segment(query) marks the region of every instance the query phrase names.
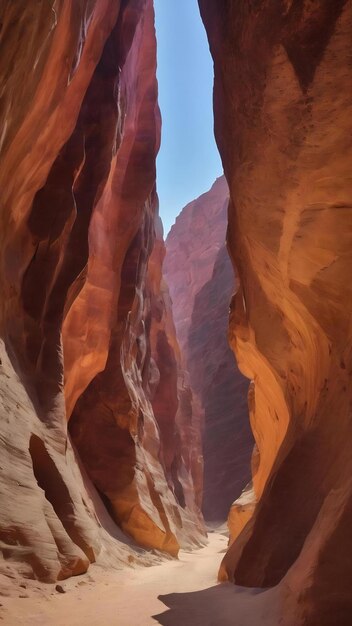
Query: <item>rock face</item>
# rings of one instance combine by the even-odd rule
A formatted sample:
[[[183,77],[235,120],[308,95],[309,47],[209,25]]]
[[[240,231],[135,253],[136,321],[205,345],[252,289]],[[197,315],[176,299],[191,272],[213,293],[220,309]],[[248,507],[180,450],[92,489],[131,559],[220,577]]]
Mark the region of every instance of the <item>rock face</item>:
[[[217,521],[226,519],[232,503],[238,497],[250,478],[250,459],[253,446],[253,440],[249,425],[247,402],[248,381],[240,374],[227,341],[228,311],[231,297],[236,287],[234,274],[225,244],[229,195],[226,179],[221,176],[207,193],[185,207],[179,215],[166,240],[167,253],[164,266],[164,270],[173,302],[173,312],[179,340],[193,393],[193,413],[197,415],[203,434],[204,475],[203,512],[206,520]]]
[[[3,2],[0,8],[1,36],[0,76],[2,99],[1,115],[0,284],[1,293],[0,312],[1,357],[0,366],[1,431],[0,448],[0,574],[18,572],[47,582],[84,572],[97,557],[118,563],[133,561],[135,552],[119,527],[143,546],[157,548],[176,554],[180,545],[198,545],[204,533],[194,493],[192,469],[180,445],[170,450],[167,428],[159,427],[150,400],[158,397],[158,377],[173,399],[169,428],[177,430],[179,441],[188,437],[177,416],[183,401],[177,392],[179,381],[175,373],[167,378],[162,357],[152,360],[151,351],[163,355],[151,339],[151,328],[159,322],[151,308],[160,288],[148,259],[154,247],[156,210],[155,159],[159,145],[160,121],[157,99],[154,20],[152,0],[84,0],[78,3],[67,0],[51,3]],[[115,523],[107,514],[95,489],[100,493]],[[176,339],[171,339],[172,350],[177,351]]]
[[[200,513],[203,488],[203,464],[201,432],[192,407],[193,399],[187,373],[183,368],[181,352],[177,339],[172,312],[172,305],[168,287],[162,275],[162,268],[166,252],[163,236],[161,220],[159,220],[154,248],[148,266],[148,285],[150,297],[150,338],[152,362],[151,369],[155,363],[159,383],[155,386],[154,377],[150,376],[150,393],[154,414],[160,430],[163,446],[161,451],[163,468],[165,468],[168,482],[182,508],[193,512],[193,516],[198,522],[197,526],[202,527],[202,517]]]
[[[261,3],[230,0],[219,5],[209,0],[199,0],[215,64],[215,128],[231,195],[229,215],[229,246],[239,274],[240,287],[231,306],[230,337],[243,373],[255,381],[250,393],[251,425],[259,449],[253,475],[254,493],[259,502],[251,519],[225,556],[220,575],[244,586],[267,587],[280,583],[285,595],[283,624],[312,626],[347,625],[352,619],[352,593],[351,532],[352,513],[351,328],[352,296],[351,286],[352,254],[351,184],[352,80],[351,50],[352,1],[269,1]]]
[[[227,216],[227,208],[229,197],[229,192],[225,177],[220,177],[208,192],[187,205],[181,212],[166,239],[166,256],[164,264],[164,273],[168,283],[173,303],[173,314],[179,342],[182,350],[187,350],[189,329],[196,295],[212,276],[216,256],[225,243]]]

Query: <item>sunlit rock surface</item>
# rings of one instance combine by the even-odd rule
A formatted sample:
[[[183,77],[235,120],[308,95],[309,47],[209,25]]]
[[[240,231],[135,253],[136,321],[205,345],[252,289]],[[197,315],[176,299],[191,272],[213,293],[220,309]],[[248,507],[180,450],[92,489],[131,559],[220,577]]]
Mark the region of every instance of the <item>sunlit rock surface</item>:
[[[271,1],[260,3],[232,0],[220,4],[207,0],[200,0],[201,13],[206,27],[215,64],[215,129],[231,194],[229,217],[229,244],[242,284],[232,304],[230,339],[243,373],[254,381],[250,402],[251,422],[258,449],[253,478],[255,499],[260,499],[253,516],[224,559],[220,576],[244,586],[267,587],[280,583],[286,599],[283,622],[289,625],[344,626],[351,623],[352,601],[351,521],[352,517],[351,324],[352,216],[351,207],[352,65],[351,61],[352,1]]]
[[[157,372],[150,359],[150,296],[148,290],[148,259],[154,245],[157,198],[155,192],[155,157],[159,146],[160,118],[157,101],[154,19],[152,0],[107,0],[22,3],[17,0],[0,4],[1,40],[0,73],[1,88],[0,237],[0,327],[1,339],[0,392],[1,408],[0,474],[0,575],[18,573],[48,582],[84,572],[95,559],[114,565],[152,560],[132,546],[130,536],[143,546],[177,554],[180,545],[197,545],[203,536],[201,517],[195,501],[192,472],[178,449],[173,458],[174,482],[170,482],[166,458],[169,445],[157,423],[151,403],[150,383]],[[170,393],[177,397],[177,381],[170,381]],[[70,439],[81,457],[79,463]],[[159,358],[160,379],[164,362]]]
[[[250,460],[253,447],[253,440],[249,425],[247,401],[248,381],[240,374],[229,346],[227,335],[229,304],[236,287],[232,265],[225,246],[229,193],[225,178],[221,177],[216,181],[211,189],[183,209],[177,219],[166,240],[167,253],[164,266],[164,270],[172,298],[174,318],[185,364],[190,376],[190,382],[193,394],[193,411],[198,417],[203,436],[204,476],[203,513],[208,521],[218,521],[226,519],[232,504],[250,479]]]

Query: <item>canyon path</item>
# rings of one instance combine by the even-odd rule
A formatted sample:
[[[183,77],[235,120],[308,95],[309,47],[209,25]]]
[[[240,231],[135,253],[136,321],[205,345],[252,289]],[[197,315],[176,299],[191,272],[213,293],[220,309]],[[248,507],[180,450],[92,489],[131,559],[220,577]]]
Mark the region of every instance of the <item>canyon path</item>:
[[[57,593],[55,585],[47,586],[46,595],[38,595],[29,589],[24,590],[28,598],[2,598],[0,610],[1,623],[7,626],[28,626],[34,624],[41,626],[51,623],[57,626],[67,626],[69,616],[71,626],[150,626],[158,624],[166,626],[254,626],[259,623],[263,626],[275,626],[279,623],[275,588],[268,591],[240,588],[230,584],[217,584],[216,573],[227,545],[227,537],[219,531],[210,532],[208,546],[191,552],[182,550],[178,560],[163,561],[159,566],[107,572],[98,566],[92,566],[88,575],[69,579],[62,584],[66,594]]]

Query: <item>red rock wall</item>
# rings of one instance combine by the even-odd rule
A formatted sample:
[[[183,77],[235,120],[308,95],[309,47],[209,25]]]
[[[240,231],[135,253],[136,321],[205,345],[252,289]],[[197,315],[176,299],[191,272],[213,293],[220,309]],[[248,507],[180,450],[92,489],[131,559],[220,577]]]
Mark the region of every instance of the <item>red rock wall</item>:
[[[228,344],[227,335],[229,304],[236,286],[232,265],[225,246],[229,193],[225,178],[221,177],[214,184],[210,191],[185,207],[179,215],[166,240],[167,253],[164,266],[164,270],[173,302],[173,312],[178,335],[193,394],[193,409],[203,433],[204,479],[204,489],[202,507],[205,518],[210,521],[225,520],[232,504],[250,479],[250,462],[253,446],[253,441],[249,425],[247,402],[248,381],[240,374]]]
[[[351,175],[352,75],[350,46],[352,26],[352,1],[268,1],[261,3],[232,0],[220,3],[200,0],[201,13],[206,27],[215,64],[215,119],[216,135],[230,189],[229,244],[242,284],[232,304],[230,335],[242,372],[255,381],[250,396],[251,422],[259,452],[253,478],[255,496],[260,499],[253,516],[224,559],[220,575],[242,585],[266,587],[279,584],[285,595],[283,624],[321,626],[350,624],[352,612],[352,567],[350,558],[352,513],[351,336],[352,291],[349,279],[352,267]]]
[[[176,334],[172,311],[172,304],[168,288],[162,274],[162,269],[166,251],[163,236],[161,220],[159,219],[156,229],[157,234],[153,251],[148,264],[148,291],[150,300],[149,311],[151,359],[150,396],[155,417],[159,426],[162,443],[161,457],[170,489],[174,492],[177,500],[182,508],[183,523],[187,523],[189,530],[196,520],[198,528],[204,527],[200,512],[203,487],[203,465],[201,433],[193,412],[192,395],[187,373],[183,368],[181,353]],[[192,512],[191,518],[186,511]],[[199,541],[199,530],[196,534]],[[194,535],[194,528],[190,534]]]
[[[211,279],[216,256],[224,244],[226,233],[226,216],[229,193],[225,177],[220,177],[208,192],[187,205],[181,212],[166,239],[166,247],[167,253],[164,264],[164,274],[168,282],[173,303],[173,312],[178,339],[182,350],[187,352],[188,337],[195,297],[205,283]]]
[[[147,261],[154,245],[156,204],[155,183],[155,158],[159,146],[160,118],[157,101],[154,19],[152,0],[105,0],[25,4],[16,0],[0,5],[1,39],[0,75],[2,96],[1,120],[0,277],[0,330],[1,338],[0,397],[2,403],[0,453],[0,553],[0,574],[20,573],[49,581],[85,571],[96,558],[119,564],[133,560],[133,549],[118,527],[144,546],[159,548],[176,555],[180,544],[193,545],[201,541],[203,531],[190,480],[189,507],[180,506],[168,481],[163,459],[164,444],[148,397],[151,372],[148,317]],[[117,526],[109,519],[90,481],[96,486]],[[71,443],[72,438],[84,467],[79,463]],[[169,381],[175,396],[175,381]],[[175,473],[181,470],[177,459]]]

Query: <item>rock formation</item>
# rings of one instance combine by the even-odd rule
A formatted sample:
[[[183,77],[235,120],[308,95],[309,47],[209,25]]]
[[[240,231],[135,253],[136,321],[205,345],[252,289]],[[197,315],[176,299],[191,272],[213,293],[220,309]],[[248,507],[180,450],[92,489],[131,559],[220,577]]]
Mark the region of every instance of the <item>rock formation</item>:
[[[150,393],[158,394],[158,376],[168,388],[173,401],[169,427],[177,430],[179,442],[188,436],[180,421],[182,398],[177,396],[178,376],[165,376],[158,346],[150,347],[150,327],[157,323],[150,311],[152,299],[160,296],[150,288],[152,281],[148,260],[154,246],[156,210],[155,159],[159,145],[160,121],[157,98],[154,20],[152,0],[95,0],[24,3],[17,0],[0,4],[1,41],[0,76],[1,85],[0,240],[0,325],[1,347],[0,377],[1,421],[0,459],[0,575],[17,572],[49,582],[83,572],[99,557],[118,563],[133,561],[138,552],[122,534],[119,527],[141,545],[177,554],[179,545],[197,545],[204,535],[199,509],[196,504],[190,462],[180,444],[171,451],[167,431],[154,416]],[[157,367],[151,356],[151,349],[160,355]],[[112,518],[104,510],[97,489]]]
[[[206,283],[211,279],[216,257],[225,242],[229,193],[226,180],[223,176],[218,178],[210,190],[183,208],[175,223],[172,227],[166,239],[166,256],[164,264],[164,273],[168,283],[173,303],[173,314],[179,342],[182,350],[187,353],[188,338],[195,298],[197,294]]]
[[[346,626],[352,622],[352,564],[350,559],[352,510],[351,333],[352,293],[351,289],[352,251],[351,187],[352,79],[351,51],[352,1],[303,0],[254,2],[238,0],[216,3],[211,0],[199,0],[215,66],[215,131],[232,197],[229,212],[229,247],[239,274],[240,287],[232,303],[230,338],[242,372],[254,381],[250,394],[251,425],[259,449],[253,472],[254,497],[259,500],[253,515],[224,558],[220,576],[241,585],[264,587],[280,584],[284,599],[283,623],[292,626]]]
[[[168,287],[162,275],[162,268],[166,252],[163,237],[161,220],[159,220],[154,248],[148,264],[148,283],[150,298],[150,338],[152,361],[156,367],[155,371],[159,372],[157,385],[153,382],[154,391],[150,390],[153,411],[159,427],[163,444],[162,453],[162,461],[169,484],[181,506],[193,512],[201,528],[202,519],[199,514],[202,500],[203,486],[203,463],[201,433],[193,408],[193,399],[187,373],[183,368],[182,358],[176,334],[172,311],[172,305]]]
[[[173,302],[173,312],[178,336],[194,397],[193,406],[203,432],[204,479],[203,510],[206,519],[210,521],[226,520],[231,504],[239,495],[250,478],[250,459],[253,446],[253,441],[249,425],[247,402],[248,381],[240,374],[233,355],[228,345],[227,334],[229,303],[236,286],[232,265],[225,246],[229,193],[225,177],[220,177],[209,191],[185,207],[179,215],[166,240],[167,253],[164,266],[164,270]]]

